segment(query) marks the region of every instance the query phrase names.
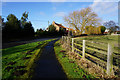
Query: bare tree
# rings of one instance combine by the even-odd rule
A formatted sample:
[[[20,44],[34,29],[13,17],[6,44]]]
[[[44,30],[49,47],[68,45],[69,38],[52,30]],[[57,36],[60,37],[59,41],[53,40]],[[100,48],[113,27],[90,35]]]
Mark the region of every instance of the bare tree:
[[[88,26],[100,26],[100,19],[99,19],[97,14],[95,12],[94,13],[90,7],[86,8],[85,8],[79,11],[73,11],[72,13],[68,13],[70,14],[66,16],[65,15],[64,20],[67,24],[72,25],[73,28],[75,28],[78,34],[83,34],[81,33],[85,32],[85,27]]]
[[[103,25],[107,27],[109,30],[110,34],[113,32],[117,31],[118,28],[119,30],[119,26],[116,26],[116,23],[113,21],[107,21],[109,22],[105,22]]]

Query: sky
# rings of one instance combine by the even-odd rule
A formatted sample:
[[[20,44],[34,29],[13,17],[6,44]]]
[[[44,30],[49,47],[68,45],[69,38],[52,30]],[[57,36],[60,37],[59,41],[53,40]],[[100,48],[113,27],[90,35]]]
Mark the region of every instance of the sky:
[[[6,22],[6,18],[9,14],[13,14],[19,19],[20,19],[22,15],[25,11],[30,13],[29,14],[28,21],[32,21],[31,22],[36,32],[36,29],[41,29],[39,28],[46,29],[48,26],[48,20],[49,22],[49,26],[54,21],[58,23],[62,24],[67,27],[68,27],[65,23],[63,19],[64,16],[69,14],[69,13],[73,11],[80,10],[87,7],[91,7],[93,11],[97,13],[99,18],[101,18],[102,21],[100,22],[104,23],[104,22],[112,20],[116,22],[117,24],[118,22],[118,1],[116,0],[104,0],[106,1],[100,0],[91,0],[91,2],[86,1],[86,2],[82,0],[81,1],[81,2],[77,0],[73,0],[76,2],[72,2],[74,1],[69,2],[66,0],[49,0],[51,1],[45,0],[44,2],[41,0],[41,2],[37,0],[34,0],[34,2],[29,0],[30,1],[26,0],[23,0],[25,1],[21,0],[22,1],[17,0],[19,2],[15,2],[15,0],[5,0],[3,1],[2,2],[2,16],[5,20]],[[0,4],[1,6],[1,2]]]

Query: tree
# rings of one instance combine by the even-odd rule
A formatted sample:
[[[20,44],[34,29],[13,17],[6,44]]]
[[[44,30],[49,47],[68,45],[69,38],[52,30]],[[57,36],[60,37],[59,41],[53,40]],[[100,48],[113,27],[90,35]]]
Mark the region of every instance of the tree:
[[[18,19],[15,15],[11,14],[7,16],[7,20],[5,24],[5,27],[3,29],[3,33],[4,37],[15,37],[13,38],[20,36],[20,29],[21,31],[20,23]]]
[[[34,31],[34,27],[33,29],[32,25],[30,21],[29,22],[27,21],[28,17],[28,12],[25,11],[22,15],[21,19],[21,23],[23,27],[23,36],[26,37],[33,37],[35,33]]]
[[[30,37],[34,37],[34,27],[33,29],[32,25],[30,21],[28,22],[27,23],[28,13],[26,14],[27,13],[23,13],[23,15],[21,19],[22,20],[18,20],[18,18],[13,14],[9,14],[7,17],[7,22],[6,20],[5,25],[2,30],[3,34],[3,39],[5,40],[18,39],[19,37],[19,39],[24,37],[25,38]],[[23,25],[24,23],[24,27]]]
[[[51,24],[48,28],[48,31],[51,32],[55,32],[56,31],[56,27],[55,26]]]
[[[102,35],[105,31],[106,29],[106,27],[105,26],[99,26],[99,28]]]
[[[64,17],[64,20],[67,24],[72,25],[73,28],[75,28],[78,34],[82,34],[85,30],[85,27],[88,26],[99,26],[100,24],[99,20],[100,22],[100,20],[95,12],[92,11],[90,7],[83,9],[79,11],[74,11],[71,13],[69,13],[69,15]]]
[[[21,21],[23,27],[27,21],[28,17],[28,11],[26,14],[26,11],[22,14]]]
[[[114,32],[118,29],[120,28],[118,27],[117,27],[115,22],[113,21],[110,21],[106,22],[102,25],[106,26],[109,30],[110,34],[113,32]]]
[[[30,21],[28,22],[24,25],[24,27],[23,32],[25,37],[33,37],[34,35],[34,27],[33,29],[32,25]]]
[[[37,29],[36,33],[36,37],[42,37],[47,35],[44,35],[44,30],[43,32],[42,28],[38,29]]]
[[[99,28],[94,26],[86,26],[85,29],[85,34],[99,34]]]
[[[93,26],[86,26],[85,29],[85,33],[88,34],[92,34],[93,32]]]
[[[107,27],[101,26],[97,27],[93,26],[86,26],[85,29],[85,34],[103,34],[106,28]]]
[[[2,29],[3,25],[2,27],[4,19],[4,17],[3,19],[0,15],[0,30],[2,30]]]
[[[66,34],[66,30],[65,29],[60,27],[59,32],[58,32],[60,36],[62,36]]]

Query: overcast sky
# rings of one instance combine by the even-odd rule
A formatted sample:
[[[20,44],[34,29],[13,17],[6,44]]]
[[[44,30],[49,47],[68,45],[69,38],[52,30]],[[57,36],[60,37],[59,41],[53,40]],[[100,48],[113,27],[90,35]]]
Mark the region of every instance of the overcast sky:
[[[15,2],[15,0],[8,0],[2,0],[2,17],[4,17],[6,22],[6,16],[10,15],[8,14],[14,14],[19,20],[21,17],[23,12],[29,12],[29,18],[28,16],[29,20],[27,21],[31,21],[35,30],[40,28],[44,29],[48,27],[48,21],[49,21],[51,25],[52,21],[56,21],[55,22],[63,24],[65,27],[63,17],[64,16],[68,14],[73,11],[78,10],[80,10],[87,7],[91,7],[92,8],[94,12],[96,12],[101,19],[102,19],[102,23],[104,23],[104,22],[112,20],[116,22],[117,24],[118,22],[118,0],[89,0],[85,2],[84,0],[72,0],[68,2],[66,1],[68,0],[16,0],[17,1],[19,2]],[[1,6],[1,2],[0,4]]]

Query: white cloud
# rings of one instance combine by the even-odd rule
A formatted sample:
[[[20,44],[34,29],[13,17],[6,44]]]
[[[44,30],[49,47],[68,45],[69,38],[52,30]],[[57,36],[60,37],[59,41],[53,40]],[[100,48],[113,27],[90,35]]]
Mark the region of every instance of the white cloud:
[[[118,2],[115,2],[118,0],[104,0],[106,1],[102,0],[94,0],[93,4],[90,5],[90,6],[94,12],[96,12],[101,19],[102,19],[101,23],[103,23],[107,21],[112,20],[116,22],[118,21]]]
[[[45,15],[45,13],[44,12],[40,12],[40,15]]]
[[[53,15],[56,17],[61,17],[65,16],[66,13],[64,12],[57,12],[57,13]]]
[[[98,2],[103,0],[94,0],[93,4],[89,6],[93,9],[93,11],[97,12],[95,13],[104,14],[108,14],[115,13],[118,9],[118,3],[116,2]],[[112,0],[110,0],[110,1],[114,1]],[[107,1],[109,1],[107,0],[105,0]]]

